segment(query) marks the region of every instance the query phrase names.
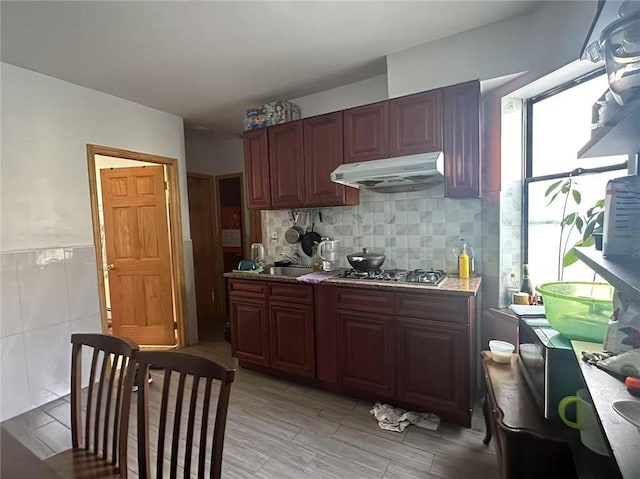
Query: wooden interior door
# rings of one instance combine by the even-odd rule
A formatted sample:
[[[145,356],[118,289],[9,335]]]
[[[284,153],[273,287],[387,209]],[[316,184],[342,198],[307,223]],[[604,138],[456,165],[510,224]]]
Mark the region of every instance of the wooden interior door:
[[[176,345],[174,329],[173,298],[170,249],[164,174],[163,166],[144,166],[140,167],[106,169],[100,170],[104,215],[105,240],[109,283],[113,333],[144,345]]]
[[[215,247],[213,181],[213,176],[187,174],[188,196],[190,228],[193,248],[194,275],[198,323],[199,329],[208,325],[215,316],[214,302],[223,297],[224,292],[215,290],[215,276],[216,272],[215,255]]]

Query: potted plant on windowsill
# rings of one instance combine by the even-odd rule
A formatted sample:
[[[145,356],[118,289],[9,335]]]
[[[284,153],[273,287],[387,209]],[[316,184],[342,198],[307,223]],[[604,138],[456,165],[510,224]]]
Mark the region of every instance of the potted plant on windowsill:
[[[583,216],[578,208],[582,201],[582,195],[579,190],[575,177],[581,174],[583,170],[579,168],[572,171],[568,179],[555,181],[545,192],[545,197],[549,199],[547,206],[558,200],[563,200],[562,218],[560,224],[560,232],[558,250],[558,281],[562,280],[565,268],[578,261],[573,249],[575,247],[588,247],[598,243],[601,250],[602,235],[604,220],[604,199],[597,200],[594,205],[589,208]],[[574,229],[578,230],[582,237],[569,247],[570,236]]]

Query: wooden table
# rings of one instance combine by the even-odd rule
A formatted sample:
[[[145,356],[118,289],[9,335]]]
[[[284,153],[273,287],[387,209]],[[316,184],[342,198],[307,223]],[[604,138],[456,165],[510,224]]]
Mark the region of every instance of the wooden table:
[[[56,473],[40,459],[4,429],[0,429],[1,433],[0,438],[0,478],[5,479],[61,479]]]
[[[550,478],[572,479],[577,477],[568,440],[567,429],[558,424],[544,419],[533,399],[519,370],[518,356],[513,354],[511,364],[499,364],[490,359],[490,352],[482,352],[482,362],[487,391],[482,404],[487,430],[486,444],[495,436],[495,446],[503,479]]]

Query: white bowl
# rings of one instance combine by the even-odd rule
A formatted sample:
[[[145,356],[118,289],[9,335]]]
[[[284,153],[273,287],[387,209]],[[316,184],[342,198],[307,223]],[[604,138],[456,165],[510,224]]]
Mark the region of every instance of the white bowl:
[[[490,340],[489,343],[489,347],[491,351],[493,360],[500,363],[510,363],[512,354],[515,348],[513,344],[503,341],[497,340]]]

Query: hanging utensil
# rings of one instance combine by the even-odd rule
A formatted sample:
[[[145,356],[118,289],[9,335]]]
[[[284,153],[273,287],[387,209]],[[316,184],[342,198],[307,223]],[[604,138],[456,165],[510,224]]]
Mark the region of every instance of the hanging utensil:
[[[314,231],[315,223],[312,223],[311,230],[305,234],[301,241],[302,245],[303,252],[309,257],[313,257],[313,250],[314,246],[315,246],[321,242],[322,238],[320,234]]]
[[[290,228],[285,231],[285,240],[291,244],[295,244],[299,242],[305,234],[304,230],[299,226],[297,226],[297,222],[299,218],[299,213],[296,213],[294,220],[294,224]]]

